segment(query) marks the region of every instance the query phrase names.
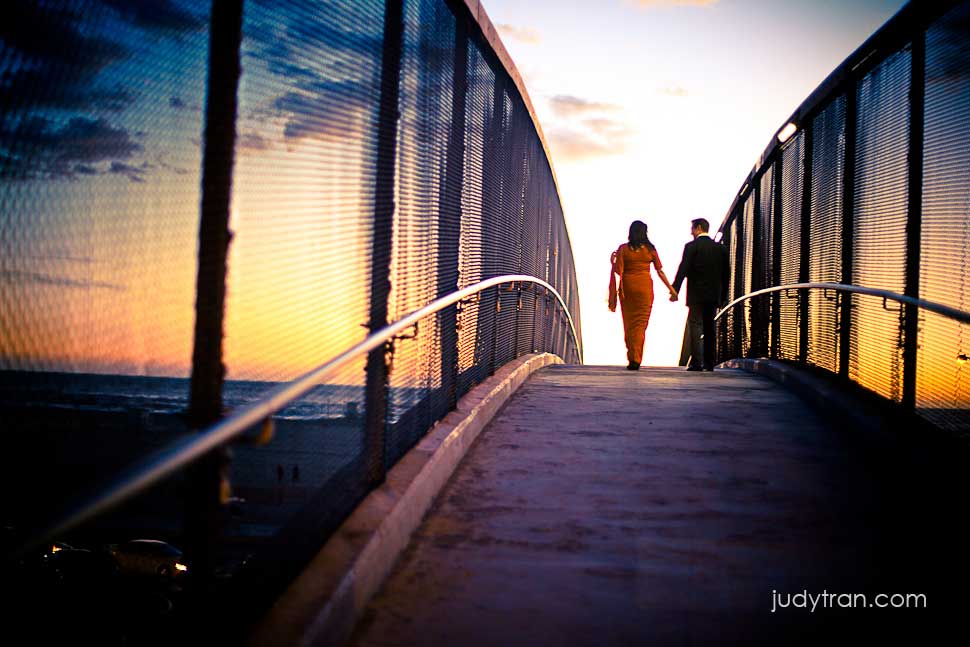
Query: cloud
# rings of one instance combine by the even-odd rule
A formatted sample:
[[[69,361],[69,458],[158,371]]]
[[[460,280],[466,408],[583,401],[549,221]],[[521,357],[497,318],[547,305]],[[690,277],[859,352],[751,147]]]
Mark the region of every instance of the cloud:
[[[45,117],[24,117],[14,128],[0,127],[0,142],[7,142],[7,149],[0,170],[0,177],[7,179],[49,177],[73,177],[77,174],[91,175],[95,164],[102,161],[127,159],[142,150],[142,146],[133,140],[126,129],[113,126],[104,119],[91,119],[84,117],[74,117],[61,127]]]
[[[623,121],[601,118],[594,118],[575,123],[558,125],[545,132],[554,156],[559,160],[574,161],[622,154],[629,150],[629,141],[633,133],[632,128]]]
[[[550,105],[556,116],[562,118],[571,118],[594,113],[609,112],[617,111],[620,109],[618,105],[591,101],[579,97],[568,95],[556,95],[549,99]]]
[[[318,25],[310,27],[297,19],[283,17],[282,22],[247,24],[243,44],[244,65],[252,69],[265,68],[271,75],[289,80],[287,91],[265,103],[245,105],[238,125],[242,134],[238,142],[242,150],[264,150],[278,137],[264,138],[268,122],[281,125],[283,138],[289,143],[304,139],[319,138],[330,140],[359,138],[355,125],[376,114],[380,92],[379,81],[380,58],[383,50],[382,31],[375,25],[361,24],[350,30]],[[318,56],[298,45],[308,41],[326,43],[326,56]],[[258,5],[265,4],[266,10],[276,12],[276,5],[269,0],[251,0]]]
[[[632,128],[626,123],[621,121],[604,118],[593,118],[584,120],[582,124],[590,131],[601,137],[613,139],[626,138],[632,134]]]
[[[237,139],[237,145],[241,150],[258,151],[269,149],[270,143],[262,136],[254,132],[246,132],[240,134]]]
[[[656,89],[658,94],[675,97],[685,97],[689,94],[686,89],[678,85],[675,84]]]
[[[558,127],[546,133],[554,157],[561,160],[572,161],[612,155],[621,153],[625,150],[610,147],[608,143],[597,137],[584,131]]]
[[[0,22],[0,38],[7,48],[19,51],[33,63],[59,64],[77,70],[96,72],[112,62],[125,58],[129,54],[122,45],[102,37],[84,35],[76,23],[77,13],[66,10],[58,12],[37,3],[3,2],[3,18]]]
[[[100,35],[89,35],[76,24],[78,17],[69,11],[56,11],[31,3],[4,3],[0,23],[0,41],[18,62],[0,77],[0,105],[15,106],[22,110],[49,108],[69,110],[96,110],[123,111],[134,101],[132,94],[118,84],[108,88],[97,83],[97,76],[107,65],[128,58],[129,52],[124,46]]]
[[[130,181],[140,183],[145,182],[144,173],[152,167],[145,161],[140,165],[134,166],[121,162],[113,161],[107,171],[112,174],[118,174],[126,176]]]
[[[75,279],[64,277],[54,276],[38,272],[34,272],[10,270],[0,271],[0,277],[11,280],[12,282],[37,283],[64,287],[81,288],[92,288],[105,289],[117,291],[125,291],[126,287],[123,285],[83,279]]]
[[[551,124],[545,128],[546,136],[555,157],[562,160],[571,161],[622,154],[628,150],[633,129],[622,116],[622,109],[619,105],[591,100],[576,96],[563,94],[550,97],[549,104],[552,109],[554,117]]]
[[[528,27],[519,27],[509,24],[497,24],[496,28],[502,36],[527,44],[538,44],[542,39],[541,34],[535,29]]]
[[[361,83],[354,81],[331,81],[317,80],[306,93],[292,91],[279,96],[274,102],[273,106],[286,120],[283,133],[286,140],[296,140],[313,137],[340,139],[354,136],[352,125],[356,115],[363,115],[376,110],[376,103]]]
[[[110,89],[97,87],[93,82],[94,70],[73,69],[74,74],[65,74],[65,70],[59,66],[42,64],[37,67],[29,69],[22,68],[9,75],[0,87],[0,104],[14,105],[26,103],[29,109],[48,108],[78,111],[92,111],[103,110],[111,112],[122,112],[134,102],[134,95],[119,85]]]
[[[635,5],[642,8],[652,8],[675,7],[685,6],[708,7],[717,4],[720,0],[633,0]]]
[[[200,18],[178,7],[170,0],[101,0],[101,2],[115,10],[122,19],[142,29],[163,32],[174,35],[183,32],[196,31],[205,26],[205,22]]]

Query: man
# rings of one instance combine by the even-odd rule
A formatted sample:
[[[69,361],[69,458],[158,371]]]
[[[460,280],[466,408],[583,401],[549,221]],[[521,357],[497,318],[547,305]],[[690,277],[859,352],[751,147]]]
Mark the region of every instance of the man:
[[[686,301],[689,308],[688,327],[691,356],[687,369],[691,371],[714,370],[716,340],[714,318],[719,304],[726,303],[729,274],[728,254],[724,246],[711,240],[708,234],[709,224],[706,219],[698,218],[691,222],[691,234],[694,240],[685,246],[682,259],[673,284],[674,289],[678,294],[685,277],[689,283]],[[678,301],[678,295],[672,295],[670,301]]]

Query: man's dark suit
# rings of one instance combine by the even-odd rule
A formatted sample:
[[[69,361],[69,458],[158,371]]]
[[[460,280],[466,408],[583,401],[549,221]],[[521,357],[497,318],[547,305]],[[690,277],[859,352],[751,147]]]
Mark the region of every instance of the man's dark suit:
[[[712,370],[714,365],[716,338],[714,324],[714,318],[718,305],[726,302],[728,291],[729,265],[727,249],[722,245],[715,242],[707,235],[700,235],[685,246],[683,256],[672,287],[679,293],[685,277],[688,281],[686,302],[690,310],[688,326],[690,330],[691,344],[692,351],[703,347],[703,368]],[[692,365],[698,369],[699,352],[692,352]]]

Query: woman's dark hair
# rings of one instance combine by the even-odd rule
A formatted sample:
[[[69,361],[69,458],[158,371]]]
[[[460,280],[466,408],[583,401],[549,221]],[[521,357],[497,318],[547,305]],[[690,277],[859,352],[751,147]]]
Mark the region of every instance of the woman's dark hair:
[[[647,234],[648,230],[647,226],[643,221],[636,220],[631,223],[629,231],[628,241],[631,249],[635,250],[644,245],[653,253],[656,249],[649,239]]]

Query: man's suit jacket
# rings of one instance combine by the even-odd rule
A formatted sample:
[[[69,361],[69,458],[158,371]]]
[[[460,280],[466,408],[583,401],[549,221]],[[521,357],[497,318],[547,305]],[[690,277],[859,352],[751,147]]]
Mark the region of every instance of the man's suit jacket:
[[[726,302],[728,293],[729,268],[728,253],[723,245],[714,241],[708,236],[699,236],[685,246],[682,259],[673,284],[674,289],[679,292],[685,277],[688,282],[686,300],[688,306],[700,305],[704,303],[719,304]]]

